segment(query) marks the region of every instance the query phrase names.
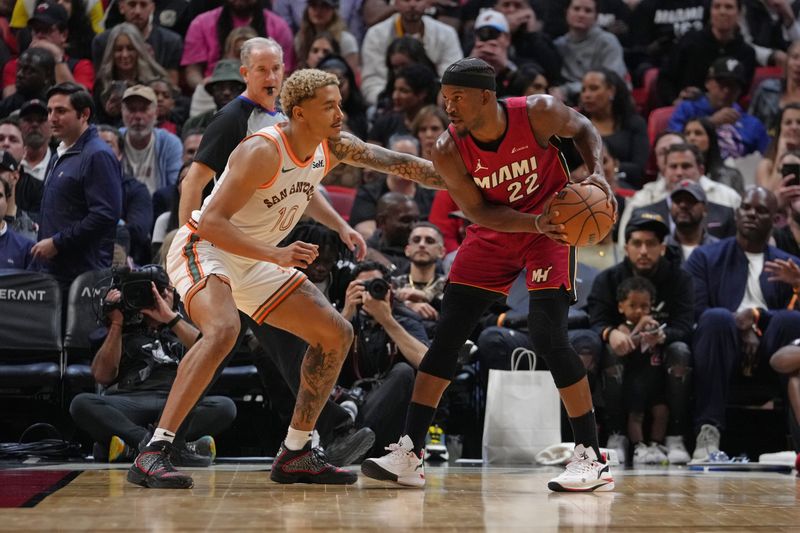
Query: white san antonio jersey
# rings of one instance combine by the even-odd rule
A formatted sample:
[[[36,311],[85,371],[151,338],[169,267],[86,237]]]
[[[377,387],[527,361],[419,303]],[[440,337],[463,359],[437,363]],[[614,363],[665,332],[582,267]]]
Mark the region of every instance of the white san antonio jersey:
[[[303,163],[292,151],[284,132],[277,125],[264,128],[252,135],[262,137],[264,142],[272,142],[277,146],[280,159],[275,176],[264,176],[263,184],[231,219],[232,224],[248,235],[270,245],[276,245],[290,233],[307,207],[317,186],[330,169],[330,159],[326,140],[317,146],[312,158]],[[225,169],[217,183],[199,211],[194,211],[192,218],[198,221],[212,199],[226,180],[230,168],[227,164]]]

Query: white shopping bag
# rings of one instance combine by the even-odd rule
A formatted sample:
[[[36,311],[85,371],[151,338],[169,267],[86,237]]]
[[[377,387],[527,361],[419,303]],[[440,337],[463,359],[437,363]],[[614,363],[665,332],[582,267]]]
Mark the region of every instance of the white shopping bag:
[[[483,462],[490,464],[534,464],[536,453],[553,444],[561,442],[560,419],[560,397],[549,371],[535,371],[536,356],[532,351],[518,347],[512,354],[510,371],[490,369],[489,373],[482,450]],[[527,356],[531,371],[518,370],[520,360]]]

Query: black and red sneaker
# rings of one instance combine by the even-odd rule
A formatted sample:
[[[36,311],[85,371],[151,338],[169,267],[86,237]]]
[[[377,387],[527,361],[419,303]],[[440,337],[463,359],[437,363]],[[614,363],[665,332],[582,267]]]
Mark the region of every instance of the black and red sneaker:
[[[271,480],[280,483],[342,484],[348,485],[357,482],[357,474],[353,472],[339,468],[327,462],[324,452],[318,448],[312,448],[310,440],[300,451],[289,450],[283,442],[273,463],[270,476]]]
[[[127,475],[127,481],[148,488],[162,488],[187,489],[193,487],[193,481],[190,476],[176,470],[171,461],[172,444],[165,441],[158,441],[143,448],[134,461]]]

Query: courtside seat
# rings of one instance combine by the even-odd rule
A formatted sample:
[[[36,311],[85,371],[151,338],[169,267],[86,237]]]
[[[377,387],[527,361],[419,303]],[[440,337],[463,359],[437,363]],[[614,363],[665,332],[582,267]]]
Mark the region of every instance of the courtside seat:
[[[64,339],[65,369],[64,380],[67,394],[71,395],[86,391],[93,391],[95,387],[95,382],[91,373],[90,365],[93,357],[89,335],[99,327],[100,302],[110,284],[111,278],[110,270],[106,270],[86,272],[75,279],[70,287],[68,298],[66,325]]]
[[[60,385],[62,342],[61,311],[61,295],[58,283],[51,276],[41,273],[7,269],[0,271],[0,394],[8,396],[31,397],[52,397]]]
[[[225,367],[208,394],[225,395],[237,401],[249,396],[254,397],[258,395],[263,395],[263,385],[259,376],[256,366],[251,364],[241,365],[236,365],[235,356],[232,364]]]

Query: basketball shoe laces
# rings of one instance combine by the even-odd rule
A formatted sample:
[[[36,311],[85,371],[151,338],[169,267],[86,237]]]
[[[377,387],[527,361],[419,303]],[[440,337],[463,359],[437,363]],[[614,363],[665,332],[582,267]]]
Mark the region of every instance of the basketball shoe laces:
[[[403,449],[400,443],[391,443],[383,449],[391,452],[389,456],[394,464],[404,464],[408,462],[409,456],[413,456],[416,459],[418,459],[413,451],[410,451]]]
[[[309,458],[309,462],[318,472],[328,468],[332,467],[328,462],[327,458],[323,450],[318,447],[313,447],[310,451]],[[333,467],[335,469],[337,467]]]
[[[566,471],[572,474],[582,474],[592,472],[594,471],[593,466],[594,461],[585,452],[580,455],[576,455],[566,466]]]

